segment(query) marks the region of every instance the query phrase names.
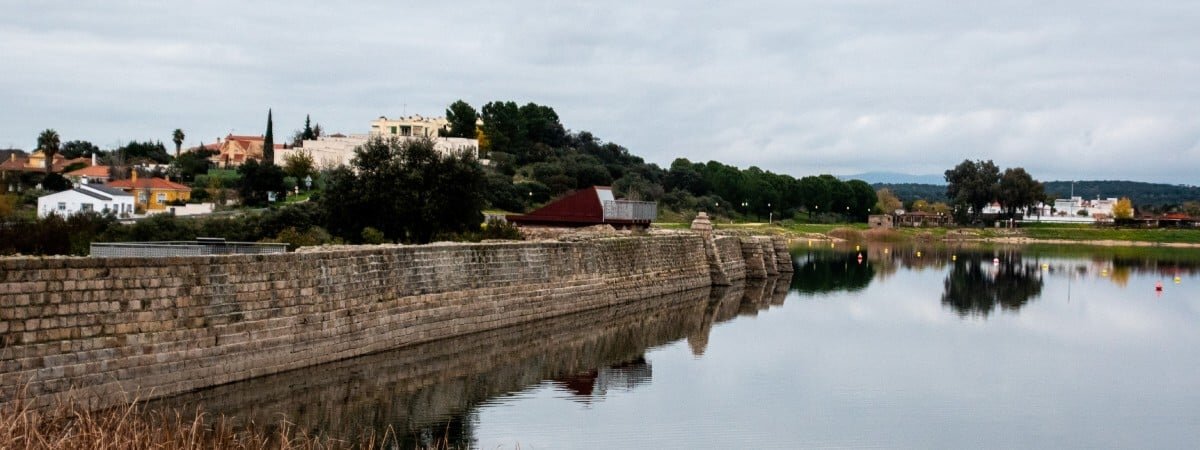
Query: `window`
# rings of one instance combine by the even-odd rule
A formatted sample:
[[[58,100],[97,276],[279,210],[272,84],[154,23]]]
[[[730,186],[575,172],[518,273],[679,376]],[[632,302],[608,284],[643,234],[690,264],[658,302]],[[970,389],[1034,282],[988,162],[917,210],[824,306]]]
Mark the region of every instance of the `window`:
[[[144,191],[138,193],[138,200],[140,203],[144,203],[148,201],[148,193]]]
[[[61,211],[65,211],[66,209],[66,203],[64,202],[58,202],[57,206],[57,210]]]
[[[93,204],[91,203],[81,203],[80,206],[80,211],[93,211]]]
[[[401,126],[400,129],[400,134],[403,136],[411,136],[412,134],[412,128],[409,126]]]
[[[397,134],[397,127],[395,126],[391,126],[390,129],[391,134],[393,135]]]
[[[165,204],[167,200],[167,196],[166,193],[159,193],[158,192],[156,201],[160,204]]]

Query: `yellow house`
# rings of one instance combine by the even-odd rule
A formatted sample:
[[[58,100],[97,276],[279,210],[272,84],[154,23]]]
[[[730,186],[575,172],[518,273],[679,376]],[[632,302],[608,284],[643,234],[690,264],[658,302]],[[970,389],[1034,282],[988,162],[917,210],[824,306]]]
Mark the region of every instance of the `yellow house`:
[[[136,171],[134,171],[131,179],[112,181],[107,186],[123,190],[134,195],[135,205],[145,210],[161,210],[169,207],[168,203],[179,200],[186,201],[190,200],[191,187],[160,178],[138,179]]]

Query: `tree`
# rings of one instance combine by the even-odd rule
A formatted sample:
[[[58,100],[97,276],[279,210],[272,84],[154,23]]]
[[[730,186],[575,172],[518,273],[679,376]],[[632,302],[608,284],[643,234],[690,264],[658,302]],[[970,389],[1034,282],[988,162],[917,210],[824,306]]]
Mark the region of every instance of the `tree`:
[[[51,173],[53,164],[53,157],[58,153],[60,146],[60,138],[57,132],[52,129],[46,129],[38,136],[38,148],[42,150],[44,158],[45,171],[47,174]]]
[[[140,142],[132,141],[114,151],[124,161],[133,164],[151,162],[158,164],[165,164],[170,162],[172,158],[167,152],[166,148],[161,141],[151,142],[152,141]]]
[[[1017,210],[1023,208],[1028,211],[1044,198],[1044,190],[1042,184],[1033,179],[1023,168],[1011,168],[1005,170],[999,182],[997,193],[997,199],[1001,204],[1010,218],[1015,218]]]
[[[92,155],[101,153],[99,148],[95,145],[87,141],[79,140],[65,142],[59,152],[65,159],[72,159],[82,157],[91,157]]]
[[[301,183],[304,178],[313,174],[315,169],[315,160],[308,151],[298,150],[290,153],[284,157],[284,173],[291,177],[295,178]]]
[[[172,135],[172,139],[176,147],[175,156],[177,159],[180,155],[181,150],[181,146],[185,138],[185,134],[182,130],[178,128],[173,131]]]
[[[805,207],[808,211],[810,219],[815,214],[819,214],[823,211],[827,213],[831,211],[830,204],[830,194],[829,190],[826,186],[825,180],[816,176],[807,176],[799,179],[799,188],[801,197]]]
[[[302,140],[313,140],[317,137],[314,130],[311,126],[311,122],[310,115],[306,115],[305,123],[304,128],[301,135]]]
[[[851,208],[850,216],[857,221],[866,221],[868,217],[878,200],[876,193],[865,181],[855,179],[846,182],[846,185],[852,193],[850,206]]]
[[[60,174],[56,173],[49,173],[41,181],[42,188],[48,191],[55,192],[65,191],[72,188],[72,183]]]
[[[450,105],[446,111],[446,117],[450,127],[448,134],[449,137],[456,137],[474,139],[476,138],[476,124],[479,116],[475,109],[469,104],[460,99]]]
[[[199,148],[182,154],[176,158],[172,164],[177,170],[182,181],[189,182],[194,180],[196,176],[206,174],[212,166],[211,157],[220,153],[200,146]]]
[[[1122,197],[1113,207],[1113,214],[1115,219],[1120,220],[1128,220],[1133,218],[1133,209],[1131,200],[1127,197]]]
[[[376,137],[356,149],[350,167],[342,166],[327,173],[324,193],[318,201],[329,219],[329,232],[351,241],[361,241],[363,230],[369,227],[381,231],[388,240],[423,243],[429,242],[439,233],[453,233],[478,230],[483,220],[484,191],[486,187],[484,171],[470,151],[446,155],[435,150],[433,141],[428,139],[404,140]]]
[[[483,123],[483,132],[487,137],[488,146],[486,150],[490,152],[495,151],[513,154],[522,165],[526,162],[526,146],[524,140],[524,131],[519,107],[513,102],[502,102],[494,101],[486,104],[480,109]]]
[[[286,189],[284,185],[284,173],[281,167],[271,164],[259,164],[255,159],[250,159],[238,167],[237,171],[241,178],[238,187],[238,192],[243,205],[252,206],[264,206],[268,204],[272,192],[279,201],[286,195]]]
[[[895,196],[889,188],[883,188],[876,191],[877,203],[876,201],[875,209],[881,213],[886,214],[891,214],[898,210],[902,209],[903,205],[899,198]]]
[[[985,206],[996,198],[996,193],[1000,177],[999,169],[990,161],[975,161],[965,160],[954,168],[945,172],[945,178],[948,184],[947,189],[947,197],[951,199],[954,205],[956,216],[961,221],[966,221],[968,209],[971,219],[977,219]]]
[[[273,131],[272,110],[269,109],[268,114],[267,127],[264,135],[263,152],[263,164],[270,165],[274,165],[274,148]]]
[[[565,139],[565,128],[561,125],[559,117],[552,107],[529,103],[519,108],[520,117],[525,134],[525,140],[532,144],[544,144],[550,147],[558,147],[562,145]]]

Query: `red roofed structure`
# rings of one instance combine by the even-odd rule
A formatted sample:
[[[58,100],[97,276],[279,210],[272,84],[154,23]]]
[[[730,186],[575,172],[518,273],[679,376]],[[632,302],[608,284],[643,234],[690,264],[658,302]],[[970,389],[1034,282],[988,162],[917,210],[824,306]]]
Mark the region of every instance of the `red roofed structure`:
[[[135,196],[135,203],[137,207],[149,210],[166,209],[170,202],[190,200],[191,187],[160,178],[138,178],[135,170],[131,179],[111,181],[106,186],[123,190]]]
[[[264,136],[255,136],[235,135],[229,134],[219,146],[219,154],[211,157],[215,163],[223,167],[236,167],[251,159],[262,161],[263,157]],[[282,144],[274,144],[274,150],[282,150],[287,147]]]
[[[84,183],[105,183],[110,179],[109,166],[98,165],[94,165],[63,174],[69,179],[77,183],[82,181]]]
[[[615,199],[611,186],[594,186],[573,193],[552,202],[528,214],[505,216],[508,221],[518,225],[564,227],[582,227],[603,224],[610,224],[617,228],[646,228],[657,215],[657,203],[651,202],[620,200]]]

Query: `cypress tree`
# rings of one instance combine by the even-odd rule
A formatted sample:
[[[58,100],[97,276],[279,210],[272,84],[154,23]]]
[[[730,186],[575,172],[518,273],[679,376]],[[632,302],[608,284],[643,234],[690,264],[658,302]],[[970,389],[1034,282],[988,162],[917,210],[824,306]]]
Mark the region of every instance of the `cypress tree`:
[[[269,109],[267,127],[264,138],[263,153],[264,164],[274,164],[273,124],[271,108]]]
[[[310,116],[306,114],[306,119],[304,128],[302,134],[302,140],[311,140],[315,139],[311,125]]]

